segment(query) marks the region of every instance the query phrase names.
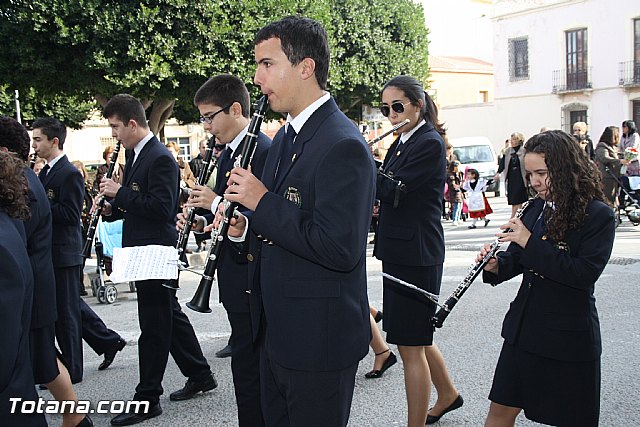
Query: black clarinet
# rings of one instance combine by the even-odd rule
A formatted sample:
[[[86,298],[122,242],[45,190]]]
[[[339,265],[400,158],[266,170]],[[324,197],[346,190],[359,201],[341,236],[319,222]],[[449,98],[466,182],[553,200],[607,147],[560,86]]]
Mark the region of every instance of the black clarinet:
[[[432,319],[433,328],[441,328],[444,322],[457,303],[474,281],[481,273],[492,257],[494,257],[501,243],[497,238],[491,245],[487,253],[480,262],[471,267],[470,271],[444,303],[436,312]],[[516,212],[514,218],[521,218],[527,209],[532,205],[535,198],[527,200]],[[512,232],[513,230],[509,228],[504,232]]]
[[[212,242],[207,255],[207,260],[202,278],[196,292],[191,301],[185,305],[192,310],[204,313],[211,313],[209,305],[210,295],[213,283],[213,279],[218,263],[224,240],[227,236],[231,219],[240,203],[224,200],[224,217],[217,228],[212,233]],[[236,159],[233,167],[240,167],[246,169],[249,167],[257,145],[257,140],[261,125],[268,107],[268,98],[264,94],[256,103],[255,110],[246,135],[243,140],[242,145],[242,150]]]
[[[34,169],[37,158],[37,152],[36,154],[35,152],[31,154],[29,160],[29,168],[33,170]]]
[[[101,197],[97,204],[97,208],[93,211],[86,234],[86,238],[83,247],[82,252],[83,258],[90,258],[91,254],[91,250],[96,231],[97,225],[106,201],[104,197]],[[109,166],[105,177],[109,179],[112,177],[117,164],[117,160],[121,145],[121,141],[118,141],[112,154]]]
[[[204,163],[196,182],[197,185],[206,185],[213,172],[217,165],[219,158],[213,155],[213,149],[215,145],[216,136],[212,136],[208,141],[204,157]],[[185,253],[188,242],[189,236],[193,226],[196,214],[196,207],[190,207],[187,213],[186,222],[183,228],[180,232],[177,239],[176,248],[178,252],[178,262],[180,263]],[[170,279],[162,285],[171,289],[179,289],[179,279]]]

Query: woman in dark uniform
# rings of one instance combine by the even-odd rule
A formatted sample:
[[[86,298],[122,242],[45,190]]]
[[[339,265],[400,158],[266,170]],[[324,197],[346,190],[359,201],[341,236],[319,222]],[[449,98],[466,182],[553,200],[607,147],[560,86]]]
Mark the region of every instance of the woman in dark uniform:
[[[524,138],[523,134],[516,132],[510,136],[510,142],[511,148],[507,149],[502,163],[501,161],[498,171],[493,180],[498,180],[501,174],[506,187],[507,198],[508,204],[512,206],[512,218],[516,212],[528,198],[528,194],[525,179],[525,174],[523,160],[525,149],[523,148]]]
[[[383,88],[381,112],[394,125],[407,119],[411,121],[400,129],[401,134],[388,151],[382,166],[383,174],[378,174],[376,198],[380,200],[379,220],[374,253],[382,262],[383,272],[435,294],[439,294],[444,260],[444,237],[440,220],[446,171],[445,146],[442,136],[446,133],[438,121],[436,107],[417,80],[408,76],[399,76],[390,80]],[[433,343],[432,317],[437,307],[385,277],[383,297],[384,310],[383,325],[388,343],[397,344],[404,366],[405,386],[407,393],[409,427],[423,426],[427,420],[427,410],[429,403],[431,378],[438,392],[438,402],[432,411],[436,420],[445,413],[462,405],[462,400],[449,378],[441,353]]]
[[[539,196],[527,208],[522,218],[512,218],[501,229],[511,228],[514,232],[496,234],[502,242],[514,242],[488,263],[483,276],[485,283],[498,284],[523,273],[522,284],[505,317],[502,332],[504,341],[489,397],[492,402],[485,426],[513,426],[517,415],[523,410],[528,419],[548,425],[585,427],[598,425],[600,394],[600,367],[601,345],[600,330],[594,295],[594,285],[607,264],[613,246],[615,226],[613,212],[603,201],[600,173],[571,136],[561,131],[548,131],[534,136],[526,143],[524,162],[532,186]],[[483,259],[490,245],[486,245],[477,258],[477,262]]]

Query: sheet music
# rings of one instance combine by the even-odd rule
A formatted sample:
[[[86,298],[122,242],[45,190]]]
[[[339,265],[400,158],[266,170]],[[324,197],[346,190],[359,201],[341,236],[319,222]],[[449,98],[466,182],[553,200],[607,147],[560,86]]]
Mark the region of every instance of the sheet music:
[[[140,246],[120,248],[114,248],[111,279],[115,283],[122,283],[132,281],[136,281],[158,279],[178,279],[178,253],[176,247],[156,245],[148,245],[146,246]]]

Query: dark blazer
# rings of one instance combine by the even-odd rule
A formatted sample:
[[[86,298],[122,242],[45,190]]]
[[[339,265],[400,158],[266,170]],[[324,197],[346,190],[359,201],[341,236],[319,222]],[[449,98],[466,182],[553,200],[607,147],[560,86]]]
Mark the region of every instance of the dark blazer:
[[[70,163],[65,155],[57,161],[53,167],[48,172],[46,176],[40,175],[40,179],[43,185],[51,207],[53,229],[52,240],[52,258],[54,267],[58,268],[82,265],[83,259],[81,252],[82,244],[81,214],[85,191],[83,177],[76,167]]]
[[[158,245],[175,246],[177,239],[177,233],[175,229],[175,210],[177,205],[179,172],[177,163],[165,146],[154,136],[146,144],[133,164],[128,160],[125,168],[122,185],[115,197],[110,202],[112,206],[112,215],[104,218],[108,221],[123,219],[123,247],[142,246],[154,244]],[[127,150],[126,155],[128,159],[133,155],[133,150]]]
[[[295,161],[287,168],[279,182],[274,182],[284,130],[279,129],[267,157],[261,180],[269,190],[261,200],[251,218],[252,251],[248,255],[253,298],[262,296],[267,334],[266,349],[270,358],[286,368],[310,371],[325,371],[343,369],[354,365],[366,355],[371,335],[369,319],[366,269],[366,242],[375,190],[375,170],[372,156],[357,128],[339,109],[334,100],[330,99],[312,114],[299,133],[295,142]],[[259,298],[252,301],[252,318],[255,324],[260,318]]]
[[[380,199],[379,219],[374,251],[374,256],[383,261],[401,265],[424,266],[438,265],[444,263],[444,240],[443,229],[440,221],[444,191],[446,161],[444,141],[431,124],[425,123],[401,146],[399,137],[388,150],[382,167],[385,172],[406,185],[406,192],[401,192],[398,205],[394,209],[394,200],[396,196],[396,184],[382,175],[378,175],[376,198]]]
[[[249,312],[249,302],[246,252],[238,249],[237,245],[231,244],[228,240],[224,240],[217,271],[220,299],[228,312]],[[222,155],[217,172],[216,186],[214,190],[216,194],[223,195],[227,187],[228,178],[227,173],[231,170],[237,157],[242,151],[243,144],[241,143],[230,157],[225,151]],[[271,141],[264,133],[260,132],[258,136],[256,149],[251,162],[252,173],[256,176],[261,176]],[[213,214],[206,215],[209,224],[213,219]],[[247,209],[241,206],[239,210],[246,213]]]
[[[33,275],[26,247],[26,239],[23,226],[9,217],[4,211],[0,210],[0,325],[0,344],[3,348],[0,352],[0,418],[3,426],[25,426],[46,425],[43,415],[29,415],[23,414],[9,415],[11,406],[10,397],[19,397],[26,400],[37,399],[32,372],[29,345],[30,320],[32,315]]]
[[[528,352],[552,359],[570,361],[583,361],[599,359],[601,352],[600,326],[593,293],[595,284],[609,260],[615,235],[614,214],[610,207],[600,201],[592,201],[587,208],[587,216],[581,228],[567,232],[565,240],[559,244],[548,238],[533,234],[524,249],[516,244],[511,244],[507,251],[498,253],[499,275],[484,272],[484,282],[495,284],[508,280],[522,273],[523,279],[517,295],[512,303],[503,323],[502,335],[506,342]],[[543,200],[536,200],[533,206],[526,211],[522,221],[531,230],[542,210]]]
[[[52,259],[52,218],[50,206],[43,186],[35,173],[25,166],[24,172],[28,180],[31,218],[24,223],[27,239],[28,252],[34,275],[34,291],[31,327],[35,329],[55,322],[57,318],[56,303],[56,293],[55,280]]]

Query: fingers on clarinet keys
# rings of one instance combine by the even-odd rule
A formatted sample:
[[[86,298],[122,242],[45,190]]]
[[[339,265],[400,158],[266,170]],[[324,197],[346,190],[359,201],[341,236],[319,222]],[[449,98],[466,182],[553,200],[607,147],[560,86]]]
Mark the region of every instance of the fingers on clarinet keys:
[[[437,415],[427,415],[426,425],[434,424],[439,421],[441,417],[447,413],[459,408],[463,405],[464,401],[461,395],[458,395],[451,405],[448,406],[441,414]]]
[[[365,378],[370,379],[375,379],[379,378],[392,366],[397,363],[397,359],[394,353],[388,349],[380,353],[377,353],[376,356],[389,352],[389,356],[387,358],[383,363],[381,369],[377,370],[373,370],[365,374]]]

